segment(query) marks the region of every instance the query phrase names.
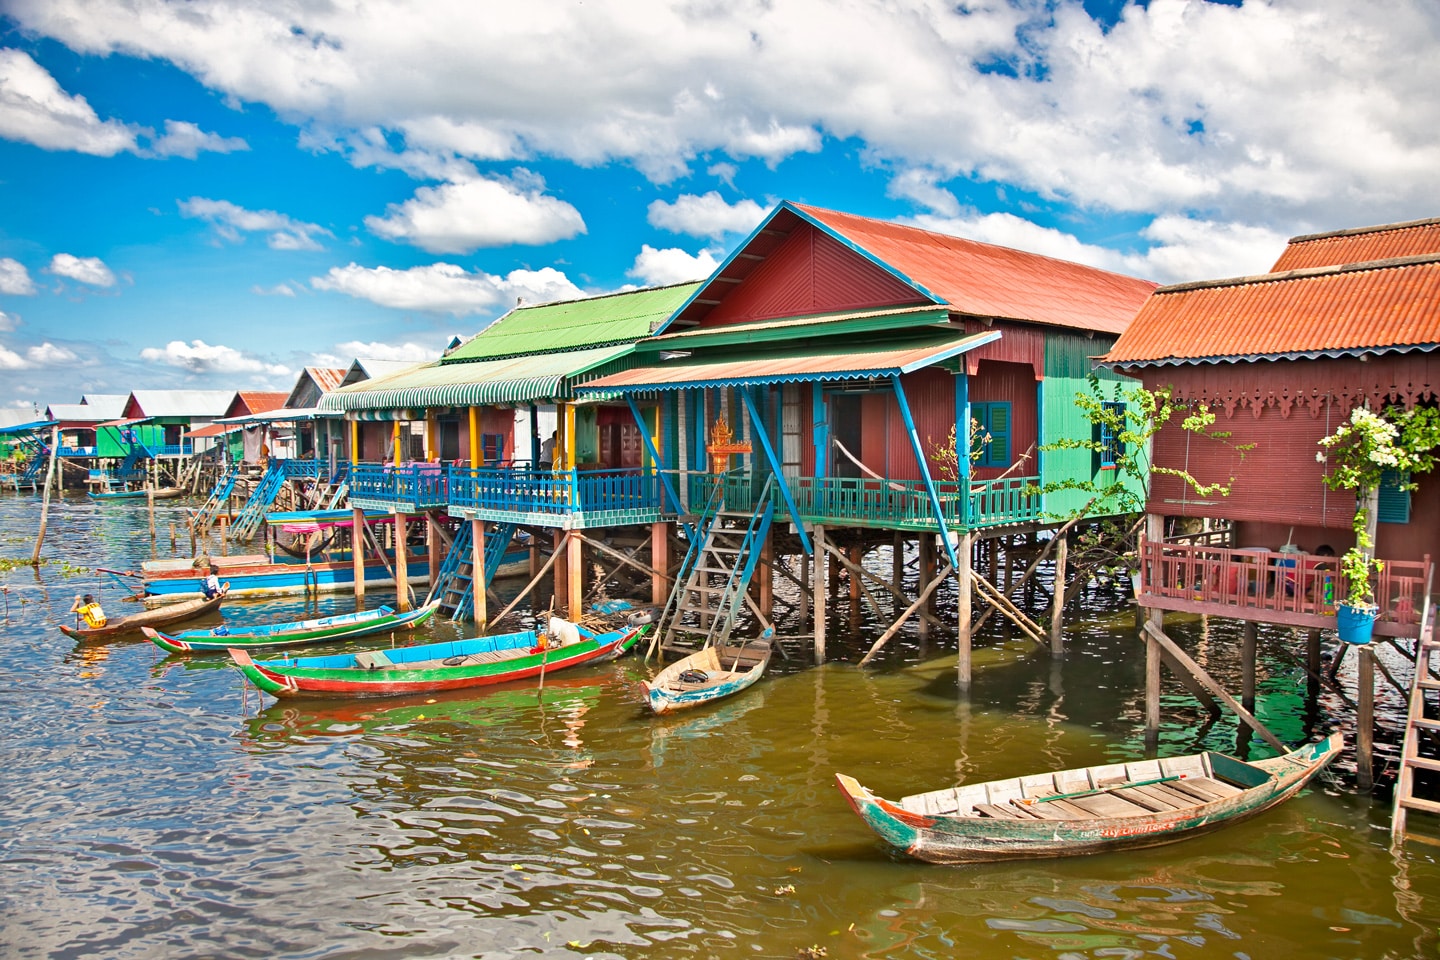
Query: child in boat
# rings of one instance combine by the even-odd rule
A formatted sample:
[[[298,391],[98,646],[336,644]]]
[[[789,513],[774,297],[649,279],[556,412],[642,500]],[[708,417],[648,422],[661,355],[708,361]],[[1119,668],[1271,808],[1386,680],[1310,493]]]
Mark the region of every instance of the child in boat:
[[[219,570],[218,566],[213,563],[210,564],[207,576],[202,580],[201,589],[205,599],[213,599],[222,592],[222,587],[218,577]]]
[[[101,607],[91,594],[77,595],[69,612],[78,614],[87,628],[93,629],[104,627],[107,623],[107,618]]]

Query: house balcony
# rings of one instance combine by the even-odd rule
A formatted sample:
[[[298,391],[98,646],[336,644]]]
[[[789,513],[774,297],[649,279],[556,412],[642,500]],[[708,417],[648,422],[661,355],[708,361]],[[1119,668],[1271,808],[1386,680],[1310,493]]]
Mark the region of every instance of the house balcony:
[[[174,444],[146,445],[152,458],[171,457],[187,457],[193,454],[193,442],[187,441],[182,443]]]
[[[927,491],[922,481],[829,477],[803,477],[794,482],[798,510],[805,520],[828,525],[876,527],[893,530],[932,531],[936,528],[935,511]],[[970,483],[968,496],[961,492],[961,485],[951,482],[934,483],[948,531],[972,530],[1034,522],[1042,516],[1042,498],[1038,491],[1039,477],[1020,477]]]
[[[1272,551],[1258,548],[1229,549],[1203,544],[1146,541],[1141,545],[1138,596],[1142,607],[1318,629],[1334,629],[1336,604],[1346,596],[1346,580],[1338,570],[1338,558]],[[1418,638],[1420,618],[1432,572],[1430,556],[1420,561],[1385,561],[1376,586],[1376,602],[1381,610],[1374,631],[1378,636]]]
[[[570,529],[652,523],[676,514],[676,508],[665,509],[664,486],[657,472],[649,468],[588,469],[557,470],[522,462],[507,466],[449,468],[449,513],[457,517]]]
[[[352,465],[349,471],[349,501],[352,508],[410,514],[433,509],[444,509],[450,504],[446,468],[442,463],[412,462],[398,465],[387,463],[362,463]]]
[[[62,445],[57,450],[58,456],[62,458],[93,458],[98,456],[97,447],[93,445],[87,446],[66,446]]]

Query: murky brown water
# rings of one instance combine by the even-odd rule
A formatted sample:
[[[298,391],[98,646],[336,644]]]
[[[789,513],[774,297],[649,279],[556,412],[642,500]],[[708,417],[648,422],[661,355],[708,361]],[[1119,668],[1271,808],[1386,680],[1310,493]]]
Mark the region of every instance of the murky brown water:
[[[249,690],[222,658],[168,658],[143,640],[79,649],[55,630],[76,592],[102,590],[108,608],[120,611],[119,592],[95,573],[66,578],[56,566],[2,574],[8,612],[0,647],[0,711],[5,746],[0,788],[0,957],[129,958],[793,957],[820,947],[828,958],[1434,957],[1440,920],[1440,849],[1412,843],[1398,857],[1388,850],[1388,807],[1356,794],[1342,772],[1274,812],[1199,840],[1137,853],[954,869],[893,860],[832,787],[839,770],[890,796],[970,780],[1140,756],[1141,652],[1126,616],[1095,613],[1072,627],[1070,655],[1059,663],[996,630],[981,641],[973,690],[961,699],[953,681],[953,640],[938,636],[924,657],[906,634],[876,669],[853,666],[875,630],[831,644],[837,663],[782,662],[746,696],[686,717],[643,715],[632,684],[652,669],[637,657],[548,678],[544,688],[499,689],[440,698],[354,704],[280,703]],[[129,566],[148,553],[143,506],[69,501],[55,511],[45,555],[87,566]],[[1295,651],[1269,633],[1261,715],[1290,741],[1331,724],[1327,700],[1309,712],[1296,690]],[[1180,692],[1167,697],[1162,752],[1236,748],[1233,720],[1201,728],[1197,706]],[[39,506],[30,497],[0,497],[0,556],[28,556]],[[1232,670],[1239,629],[1195,623],[1176,630],[1222,674]],[[306,609],[298,600],[228,604],[227,616],[284,619]],[[350,597],[323,598],[322,613],[352,608]],[[847,601],[841,601],[832,629],[845,629]]]

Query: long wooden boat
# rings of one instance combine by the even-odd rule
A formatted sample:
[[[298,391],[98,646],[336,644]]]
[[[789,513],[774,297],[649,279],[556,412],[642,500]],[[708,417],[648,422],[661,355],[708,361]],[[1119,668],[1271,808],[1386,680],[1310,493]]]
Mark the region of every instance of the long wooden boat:
[[[100,491],[88,491],[87,495],[92,499],[99,500],[133,499],[146,499],[147,491],[143,489]],[[162,488],[154,490],[154,499],[159,500],[180,497],[186,492],[182,489],[174,487],[170,488]]]
[[[137,632],[148,626],[162,626],[178,623],[216,611],[229,594],[222,588],[220,595],[208,600],[203,597],[177,604],[143,610],[129,616],[107,622],[105,626],[97,628],[79,627],[60,625],[59,629],[68,636],[78,640],[91,640],[112,638],[126,633]]]
[[[331,561],[316,559],[313,563],[292,559],[272,559],[264,553],[211,558],[219,568],[219,577],[230,584],[231,596],[253,598],[313,593],[332,593],[353,590],[355,580],[353,562],[348,558]],[[147,603],[169,603],[201,596],[201,584],[208,571],[187,558],[143,562],[141,567],[142,587]],[[394,587],[394,558],[384,562],[370,557],[362,567],[366,588]],[[416,589],[429,582],[427,553],[411,551],[407,556],[407,580]]]
[[[838,787],[856,813],[894,850],[923,861],[947,864],[1065,856],[1158,845],[1189,838],[1265,811],[1293,796],[1341,752],[1342,739],[1339,733],[1278,757],[1248,763],[1214,751],[1174,758],[1088,767],[943,789],[890,801],[876,796],[848,775],[837,774]]]
[[[228,652],[250,683],[277,697],[381,697],[455,690],[530,678],[623,655],[635,644],[648,627],[629,626],[599,635],[566,621],[552,620],[548,634],[531,631],[406,647],[336,655],[254,661],[247,650],[232,647]]]
[[[149,627],[142,627],[143,633],[160,648],[173,653],[221,651],[231,648],[258,648],[283,645],[288,646],[350,639],[381,633],[416,628],[430,618],[438,607],[438,603],[432,603],[399,614],[390,606],[345,614],[269,625],[224,625],[208,630],[194,630],[171,634]]]
[[[753,642],[705,648],[667,666],[650,681],[641,681],[641,691],[648,706],[655,714],[665,714],[726,698],[747,689],[762,677],[769,663],[773,650],[771,640],[763,639]]]

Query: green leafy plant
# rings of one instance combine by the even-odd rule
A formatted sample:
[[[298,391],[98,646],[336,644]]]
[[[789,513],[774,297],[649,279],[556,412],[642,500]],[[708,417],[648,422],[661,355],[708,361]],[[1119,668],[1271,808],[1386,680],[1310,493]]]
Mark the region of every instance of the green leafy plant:
[[[1400,478],[1401,490],[1414,490],[1416,476],[1432,471],[1440,441],[1440,409],[1417,406],[1408,410],[1390,405],[1381,414],[1362,406],[1354,408],[1349,419],[1328,436],[1321,439],[1317,460],[1330,468],[1324,480],[1330,489],[1352,491],[1357,497],[1357,507],[1352,525],[1356,544],[1342,557],[1339,566],[1346,583],[1345,604],[1361,608],[1374,607],[1374,580],[1383,570],[1384,562],[1374,558],[1376,513],[1379,488],[1388,470]]]

